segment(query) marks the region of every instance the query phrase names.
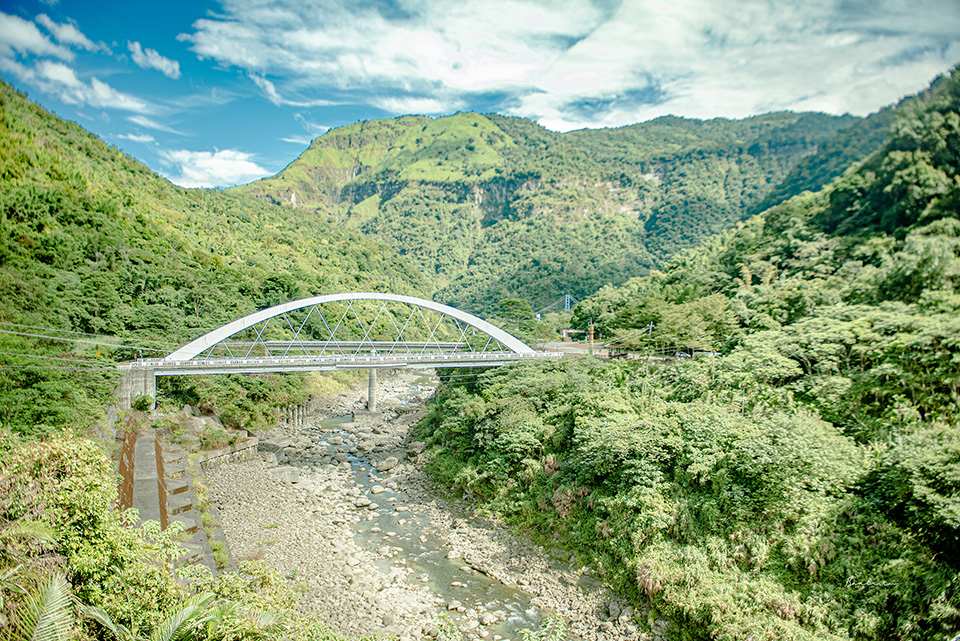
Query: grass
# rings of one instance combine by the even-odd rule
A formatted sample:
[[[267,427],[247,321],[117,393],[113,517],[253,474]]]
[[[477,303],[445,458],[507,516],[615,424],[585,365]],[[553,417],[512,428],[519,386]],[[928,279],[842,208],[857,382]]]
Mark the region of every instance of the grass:
[[[207,530],[208,528],[212,530],[221,526],[221,524],[214,516],[211,510],[201,510],[201,517],[204,529]]]
[[[214,540],[209,541],[213,555],[215,564],[218,569],[223,569],[229,564],[229,555],[225,541]]]

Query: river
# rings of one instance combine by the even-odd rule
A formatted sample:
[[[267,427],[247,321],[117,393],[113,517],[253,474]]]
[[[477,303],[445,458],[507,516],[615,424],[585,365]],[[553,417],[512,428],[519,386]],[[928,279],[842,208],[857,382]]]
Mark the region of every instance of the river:
[[[359,388],[314,402],[306,426],[282,425],[260,445],[262,450],[274,450],[277,468],[268,452],[266,459],[229,464],[208,471],[208,480],[232,554],[238,559],[264,558],[280,569],[301,595],[303,608],[317,612],[343,634],[394,634],[404,641],[435,636],[439,616],[449,617],[468,639],[520,639],[520,631],[536,628],[553,612],[564,618],[570,640],[642,639],[625,604],[558,549],[546,551],[515,537],[501,525],[473,516],[470,506],[432,483],[423,470],[426,457],[412,432],[424,400],[432,394],[437,379],[407,372],[382,379],[378,415],[357,411],[354,421],[348,413],[361,408],[364,394]],[[296,469],[296,483],[280,481],[287,467]]]

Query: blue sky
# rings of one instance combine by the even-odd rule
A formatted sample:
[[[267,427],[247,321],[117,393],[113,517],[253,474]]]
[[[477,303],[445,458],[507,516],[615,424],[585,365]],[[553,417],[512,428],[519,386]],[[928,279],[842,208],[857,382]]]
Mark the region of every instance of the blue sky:
[[[631,124],[667,114],[696,118],[741,117],[782,109],[865,115],[925,87],[934,77],[960,63],[960,0],[277,0],[172,0],[163,2],[54,0],[1,0],[0,5],[0,75],[44,107],[80,124],[182,186],[229,186],[278,172],[327,129],[364,120],[408,114],[442,115],[470,110],[528,117],[555,131]]]

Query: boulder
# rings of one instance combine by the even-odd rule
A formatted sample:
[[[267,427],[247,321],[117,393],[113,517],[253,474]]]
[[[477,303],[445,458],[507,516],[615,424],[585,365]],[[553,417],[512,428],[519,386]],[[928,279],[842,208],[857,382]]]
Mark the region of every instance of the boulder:
[[[419,441],[413,441],[408,446],[408,452],[413,456],[419,455],[425,450],[426,446],[425,442]]]
[[[194,417],[188,417],[178,422],[179,426],[193,432],[195,432],[204,426],[204,422],[200,418]]]
[[[389,457],[375,464],[376,469],[381,472],[385,471],[389,471],[397,466],[399,462],[396,457]]]
[[[297,468],[288,466],[284,466],[280,467],[277,467],[266,470],[271,477],[283,482],[296,483],[299,481],[299,472]]]
[[[619,604],[615,601],[611,601],[608,606],[609,620],[617,620],[621,613],[621,609]]]
[[[278,452],[293,445],[293,441],[289,437],[283,436],[279,436],[269,439],[259,441],[258,446],[260,450],[271,452]]]
[[[207,427],[212,428],[219,428],[224,427],[219,417],[215,416],[206,415],[199,418]]]

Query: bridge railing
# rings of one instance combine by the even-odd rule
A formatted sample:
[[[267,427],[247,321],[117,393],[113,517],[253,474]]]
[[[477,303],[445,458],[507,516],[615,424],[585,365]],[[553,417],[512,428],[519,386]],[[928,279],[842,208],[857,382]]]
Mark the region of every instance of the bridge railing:
[[[128,363],[123,363],[118,366],[121,371],[129,371],[135,369],[152,369],[159,374],[180,372],[187,373],[192,370],[209,370],[244,368],[250,370],[287,367],[296,368],[311,366],[387,368],[413,363],[422,364],[435,364],[440,367],[467,366],[472,363],[483,364],[493,362],[528,360],[547,358],[560,358],[562,354],[555,352],[532,352],[519,354],[515,352],[454,353],[444,353],[353,356],[317,356],[190,359],[181,361],[172,361],[164,359],[141,359]]]

